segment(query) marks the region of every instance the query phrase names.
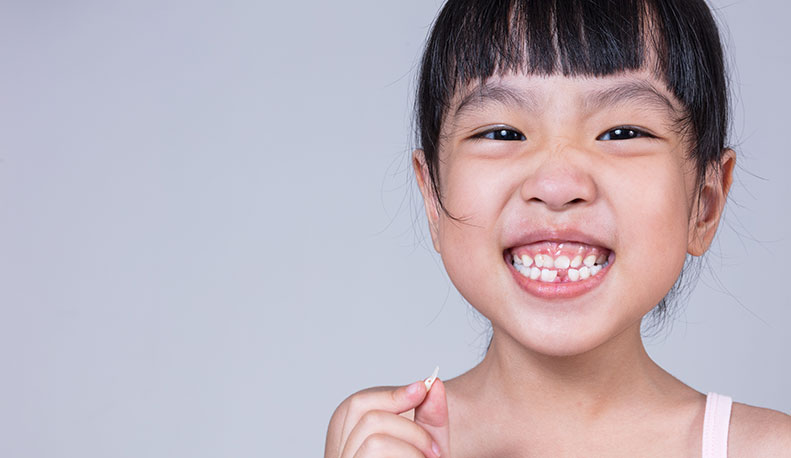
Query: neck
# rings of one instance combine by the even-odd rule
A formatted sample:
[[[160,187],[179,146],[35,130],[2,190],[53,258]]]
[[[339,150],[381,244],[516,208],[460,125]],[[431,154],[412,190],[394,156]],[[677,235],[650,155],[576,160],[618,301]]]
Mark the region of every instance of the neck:
[[[674,379],[651,360],[642,344],[639,322],[607,342],[584,353],[571,356],[550,356],[534,352],[513,339],[505,333],[495,329],[490,349],[482,362],[468,373],[477,389],[491,402],[515,407],[514,412],[533,412],[540,416],[550,414],[555,418],[562,417],[575,418],[581,421],[594,421],[610,412],[659,399]]]

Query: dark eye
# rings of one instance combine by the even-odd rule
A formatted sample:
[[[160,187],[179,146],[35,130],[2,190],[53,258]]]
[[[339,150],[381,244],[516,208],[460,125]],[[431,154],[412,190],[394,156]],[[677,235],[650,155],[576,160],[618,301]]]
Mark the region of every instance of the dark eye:
[[[639,129],[630,127],[617,127],[619,128],[612,129],[599,136],[597,140],[603,141],[610,140],[624,140],[636,138],[643,137],[653,138],[653,136]]]
[[[519,132],[512,129],[498,128],[493,130],[481,133],[476,137],[483,138],[494,140],[517,141],[522,141],[526,140],[525,136]]]

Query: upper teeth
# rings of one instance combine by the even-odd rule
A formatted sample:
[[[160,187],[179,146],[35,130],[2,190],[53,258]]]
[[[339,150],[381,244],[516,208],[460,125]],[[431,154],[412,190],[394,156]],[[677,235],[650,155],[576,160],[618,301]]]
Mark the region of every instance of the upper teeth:
[[[554,260],[550,255],[539,254],[535,256],[534,260],[537,267],[541,267],[552,268],[554,267]]]
[[[513,255],[513,263],[516,270],[526,277],[544,282],[576,281],[583,280],[596,275],[610,263],[606,254],[591,254],[583,258],[580,254],[571,259],[567,256],[562,255],[555,258],[546,254],[538,254],[531,258],[528,254],[524,254],[520,256]],[[566,275],[562,277],[557,269],[566,270]]]
[[[559,257],[555,259],[554,264],[555,267],[561,269],[567,269],[570,265],[570,261],[568,257],[566,256],[559,256]]]

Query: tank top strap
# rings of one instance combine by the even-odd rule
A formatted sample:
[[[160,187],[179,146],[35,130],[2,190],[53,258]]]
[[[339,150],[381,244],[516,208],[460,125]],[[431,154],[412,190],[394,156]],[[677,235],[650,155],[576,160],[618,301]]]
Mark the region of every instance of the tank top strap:
[[[728,433],[731,413],[732,401],[731,397],[709,392],[707,396],[704,418],[702,441],[702,458],[727,458],[727,453]]]

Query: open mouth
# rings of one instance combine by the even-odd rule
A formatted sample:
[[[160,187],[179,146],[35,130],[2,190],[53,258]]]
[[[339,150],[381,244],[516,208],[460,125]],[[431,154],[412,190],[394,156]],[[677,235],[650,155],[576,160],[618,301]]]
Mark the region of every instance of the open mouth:
[[[513,276],[520,288],[529,294],[549,300],[568,299],[583,295],[595,288],[603,282],[615,261],[615,252],[607,248],[576,242],[543,241],[506,249],[503,256]]]
[[[505,254],[505,259],[521,277],[536,282],[562,284],[586,283],[601,277],[614,260],[614,252],[603,247],[588,245],[576,242],[559,242],[543,241],[509,249]]]

